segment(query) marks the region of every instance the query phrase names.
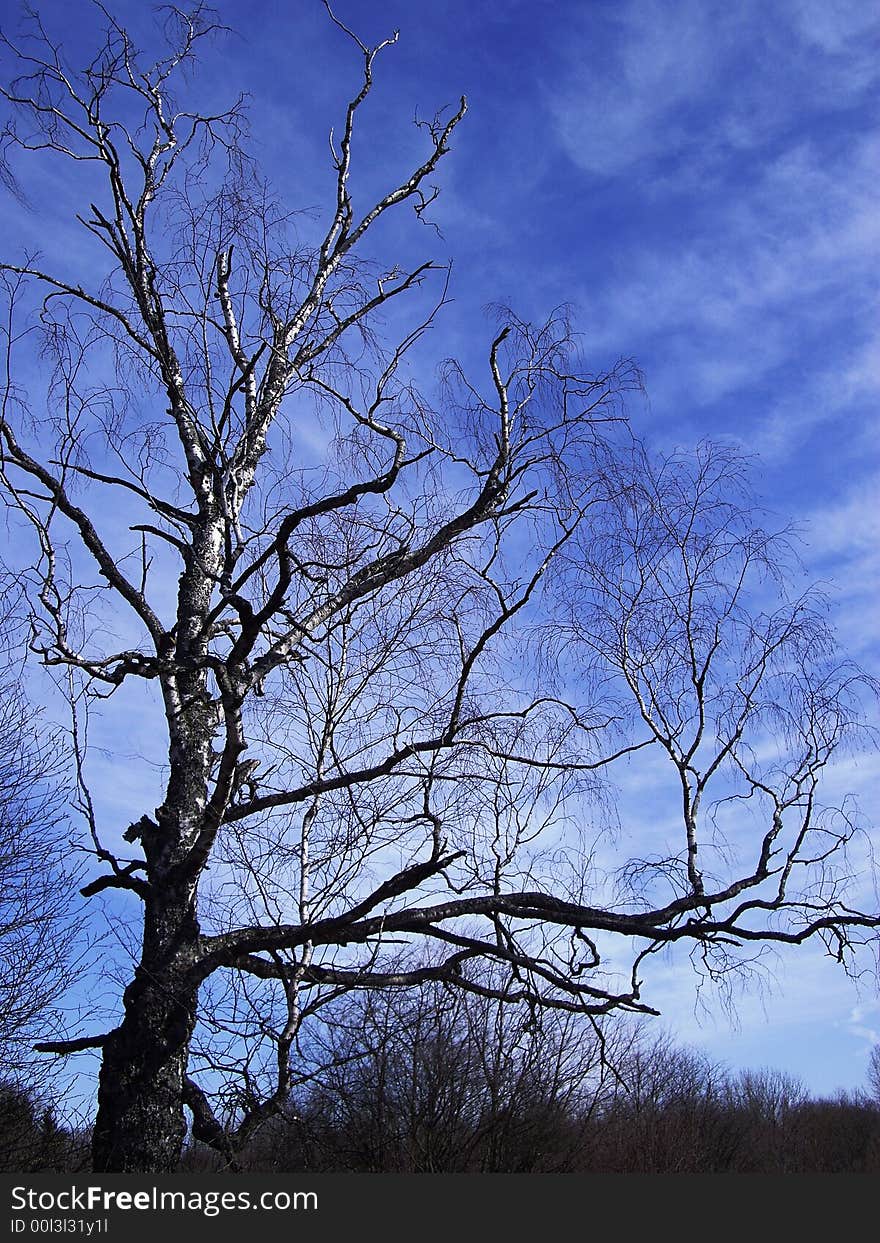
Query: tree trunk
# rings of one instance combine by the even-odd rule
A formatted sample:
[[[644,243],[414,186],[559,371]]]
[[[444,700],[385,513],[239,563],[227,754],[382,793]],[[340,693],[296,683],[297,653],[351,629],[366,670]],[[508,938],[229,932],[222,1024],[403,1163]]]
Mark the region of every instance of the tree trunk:
[[[145,915],[144,954],[124,997],[124,1019],[105,1042],[99,1084],[97,1117],[92,1141],[93,1167],[96,1172],[169,1173],[177,1168],[186,1133],[183,1101],[189,1044],[195,1022],[199,982],[193,969],[198,931],[192,894],[165,893],[161,902],[149,901]]]

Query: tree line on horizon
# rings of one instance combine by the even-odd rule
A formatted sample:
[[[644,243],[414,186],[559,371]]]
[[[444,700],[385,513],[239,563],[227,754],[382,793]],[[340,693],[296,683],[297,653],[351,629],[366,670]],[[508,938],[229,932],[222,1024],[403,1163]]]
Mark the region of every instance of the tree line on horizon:
[[[177,1171],[194,1174],[359,1172],[371,1173],[880,1173],[880,1044],[874,1048],[865,1089],[824,1098],[812,1096],[798,1079],[780,1070],[732,1071],[663,1034],[616,1019],[599,1031],[572,1015],[536,1016],[465,994],[452,995],[436,986],[414,997],[400,993],[346,998],[311,1053],[318,1070],[295,1090],[288,1110],[268,1121],[231,1163],[189,1134]],[[65,1120],[64,1100],[9,1082],[0,1084],[0,1172],[84,1172],[90,1170],[90,1120]],[[232,1115],[248,1106],[230,1095],[225,1106]]]

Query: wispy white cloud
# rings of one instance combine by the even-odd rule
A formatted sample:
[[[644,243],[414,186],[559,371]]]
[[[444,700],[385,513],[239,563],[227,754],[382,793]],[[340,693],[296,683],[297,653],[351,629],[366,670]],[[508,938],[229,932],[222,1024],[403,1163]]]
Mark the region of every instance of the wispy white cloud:
[[[836,626],[843,649],[875,670],[880,659],[878,624],[878,607],[880,603],[880,473],[876,471],[849,481],[841,496],[829,502],[815,504],[806,511],[804,525],[805,554],[813,571],[827,579],[834,608]]]
[[[872,1045],[880,1043],[880,1000],[872,1000],[854,1006],[849,1016],[848,1026],[851,1033]]]
[[[567,68],[552,91],[552,105],[561,138],[574,162],[588,172],[605,177],[648,166],[685,156],[703,175],[710,174],[728,153],[768,144],[808,108],[840,111],[853,104],[880,76],[869,35],[878,27],[876,15],[857,0],[786,0],[773,6],[750,0],[731,6],[716,0],[689,0],[671,7],[660,0],[640,0],[615,6],[603,47],[594,12],[583,12],[580,38],[571,39]]]
[[[573,191],[588,200],[594,184],[625,176],[640,230],[634,230],[608,279],[577,291],[589,317],[592,347],[635,354],[645,366],[652,403],[670,429],[682,410],[692,419],[710,406],[747,396],[713,432],[742,437],[767,459],[783,460],[823,423],[847,415],[849,404],[880,393],[876,336],[876,276],[880,268],[880,220],[876,208],[876,171],[880,158],[880,140],[866,123],[868,90],[880,81],[880,63],[871,53],[871,30],[880,25],[863,4],[792,0],[771,7],[751,2],[733,6],[694,0],[674,6],[642,1],[616,6],[607,25],[585,13],[583,40],[572,39],[566,70],[548,91],[561,145],[587,179]],[[852,109],[862,109],[860,123],[845,120]]]
[[[853,52],[864,52],[857,59],[856,65],[870,80],[879,72],[869,44],[865,45],[864,39],[877,29],[878,22],[876,11],[861,0],[790,0],[786,6],[796,29],[804,41],[833,56],[845,55],[847,59],[847,77],[851,77],[850,57]]]
[[[832,345],[825,357],[808,354],[787,379],[800,411],[794,421],[790,409],[765,423],[763,450],[781,450],[789,436],[801,435],[804,422],[833,414],[845,400],[880,388],[880,374],[873,366],[878,343],[870,335],[872,302],[875,296],[872,269],[880,259],[880,220],[876,211],[876,170],[880,156],[880,141],[866,137],[832,160],[815,145],[804,141],[761,167],[748,190],[718,202],[710,220],[683,240],[672,231],[629,249],[625,271],[589,296],[596,348],[622,348],[626,341],[653,344],[661,364],[648,379],[655,402],[683,398],[705,405],[754,384],[803,350],[805,340],[820,337],[863,309],[862,339]],[[800,383],[806,369],[811,382],[824,381],[825,389],[806,405]]]

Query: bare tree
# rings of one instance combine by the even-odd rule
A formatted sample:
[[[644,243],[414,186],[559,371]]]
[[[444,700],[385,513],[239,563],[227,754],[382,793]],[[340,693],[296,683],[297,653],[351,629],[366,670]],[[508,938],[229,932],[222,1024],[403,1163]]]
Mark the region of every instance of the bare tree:
[[[58,741],[42,725],[38,714],[28,705],[16,680],[8,674],[0,689],[0,1079],[25,1085],[32,1076],[34,1058],[32,1042],[57,1022],[55,1009],[75,970],[77,954],[72,911],[76,871],[70,866],[69,825],[59,778]]]
[[[423,161],[368,203],[354,193],[358,130],[384,43],[370,48],[330,16],[362,61],[362,78],[330,143],[333,191],[322,229],[304,239],[246,157],[243,104],[210,116],[189,104],[186,67],[215,26],[207,8],[168,15],[167,50],[151,64],[112,16],[92,63],[76,72],[36,18],[26,41],[4,44],[13,63],[6,145],[9,184],[31,155],[73,169],[89,262],[63,258],[51,269],[31,254],[0,265],[7,299],[2,417],[2,488],[35,552],[24,579],[32,606],[32,650],[69,679],[78,739],[95,704],[106,714],[135,685],[167,736],[167,765],[157,807],[116,828],[101,823],[84,747],[76,747],[80,799],[99,873],[83,894],[120,889],[144,907],[141,956],[113,1030],[89,1039],[43,1044],[47,1052],[99,1047],[103,1053],[93,1157],[97,1170],[172,1170],[180,1154],[188,1106],[194,1135],[233,1157],[263,1121],[286,1108],[297,1082],[301,1025],[344,990],[418,987],[430,981],[594,1016],[621,1009],[645,1013],[639,972],[648,954],[681,940],[732,961],[737,944],[825,936],[841,951],[876,927],[877,915],[847,907],[829,868],[851,829],[816,819],[815,783],[852,723],[855,676],[802,665],[773,719],[761,687],[819,644],[823,624],[804,606],[744,625],[739,588],[709,623],[696,605],[699,583],[720,581],[731,564],[719,552],[734,526],[718,527],[714,550],[682,562],[693,592],[683,620],[676,595],[657,601],[658,627],[631,668],[630,624],[624,620],[618,666],[640,703],[641,727],[619,735],[620,712],[591,708],[553,679],[542,616],[542,585],[553,562],[606,632],[555,621],[565,651],[614,659],[613,626],[628,606],[586,554],[595,546],[616,557],[616,523],[635,493],[620,456],[620,395],[638,379],[625,363],[599,375],[585,371],[563,313],[536,329],[506,312],[488,349],[484,382],[447,363],[438,403],[416,390],[409,361],[445,297],[390,342],[381,321],[429,283],[435,264],[383,264],[368,254],[379,222],[410,206],[423,219],[437,193],[432,180],[465,113],[465,102],[423,124]],[[643,865],[640,896],[608,901],[586,854],[559,845],[558,827],[586,814],[584,801],[610,763],[659,746],[677,767],[685,804],[685,854]],[[752,862],[721,881],[698,858],[698,810],[707,782],[724,764],[745,779],[749,803],[771,808]],[[721,730],[709,767],[695,767],[706,724],[688,741],[682,696],[690,684],[701,721],[710,703]],[[752,761],[744,733],[761,720],[793,747],[773,771]],[[21,359],[38,343],[49,383],[45,403],[28,405]],[[741,655],[739,679],[707,692],[722,651]],[[627,972],[605,970],[605,942],[640,946]],[[225,1113],[211,1105],[210,1088],[234,1071],[237,1087]],[[491,988],[469,965],[483,959],[506,977]],[[400,939],[422,958],[397,966]],[[645,699],[645,670],[660,687]],[[808,896],[792,896],[802,873]]]
[[[414,996],[398,991],[346,995],[326,1011],[318,1030],[324,1034],[324,1047],[313,1052],[320,1074],[299,1094],[295,1119],[276,1133],[268,1149],[275,1169],[314,1168],[408,1172],[512,1172],[566,1170],[581,1146],[584,1130],[608,1093],[607,1084],[615,1079],[609,1065],[628,1051],[633,1037],[618,1023],[608,1035],[585,1016],[558,1010],[531,1011],[433,981]]]
[[[880,1044],[875,1044],[872,1048],[869,1061],[868,1078],[868,1082],[871,1093],[880,1106]]]
[[[836,960],[845,965],[861,940],[875,936],[876,917],[847,905],[853,879],[847,847],[857,838],[861,857],[861,887],[872,897],[870,841],[859,831],[857,811],[849,793],[833,807],[822,802],[822,778],[851,748],[873,743],[864,719],[866,700],[877,694],[874,681],[837,651],[826,599],[813,587],[794,593],[798,572],[792,532],[755,526],[759,509],[749,487],[748,461],[730,445],[702,443],[694,453],[652,454],[640,443],[606,463],[607,513],[581,530],[561,556],[558,588],[568,615],[556,631],[557,645],[580,677],[592,681],[623,731],[641,736],[665,769],[679,809],[664,840],[670,849],[627,861],[617,876],[622,892],[668,924],[666,932],[642,950],[636,965],[673,939],[695,939],[693,955],[717,984],[736,976],[743,946],[795,945],[818,935]]]

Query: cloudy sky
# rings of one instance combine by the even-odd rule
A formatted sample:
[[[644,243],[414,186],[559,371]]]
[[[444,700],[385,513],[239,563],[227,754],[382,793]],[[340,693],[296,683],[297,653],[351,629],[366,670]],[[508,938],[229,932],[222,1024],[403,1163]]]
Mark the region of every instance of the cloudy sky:
[[[419,149],[411,120],[468,95],[469,113],[441,170],[442,194],[433,214],[443,236],[408,227],[398,243],[415,257],[453,258],[452,304],[434,338],[438,356],[454,351],[477,363],[487,337],[484,304],[507,300],[522,317],[540,320],[558,303],[571,302],[586,354],[597,370],[623,355],[635,359],[645,376],[647,398],[630,403],[634,424],[659,446],[690,443],[704,435],[734,439],[758,455],[758,487],[773,511],[804,523],[807,565],[835,592],[840,630],[849,652],[878,672],[877,401],[880,381],[878,321],[880,20],[863,0],[450,0],[337,0],[336,13],[369,43],[400,30],[400,40],[380,64],[353,179],[367,195]],[[321,208],[331,187],[326,131],[340,120],[359,68],[351,45],[330,25],[318,0],[217,0],[221,15],[236,31],[207,62],[205,87],[219,101],[243,89],[252,95],[253,132],[268,172],[291,206]],[[735,1065],[772,1065],[801,1074],[816,1092],[862,1084],[870,1041],[880,1039],[880,1007],[869,983],[860,993],[812,949],[780,962],[769,992],[740,999],[738,1030],[713,1003],[697,1022],[692,977],[678,965],[660,969],[654,988],[671,1031]],[[69,40],[79,39],[81,0],[37,5]],[[866,812],[876,765],[866,760],[834,778],[863,788]],[[144,24],[147,5],[117,0],[110,7],[135,29]]]

